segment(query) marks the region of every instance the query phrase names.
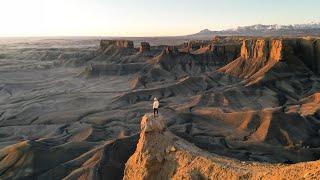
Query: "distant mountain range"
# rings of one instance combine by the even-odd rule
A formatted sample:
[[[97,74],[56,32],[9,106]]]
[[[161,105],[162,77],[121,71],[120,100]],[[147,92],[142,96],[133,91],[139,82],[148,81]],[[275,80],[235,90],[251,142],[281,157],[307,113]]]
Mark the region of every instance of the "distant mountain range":
[[[257,24],[255,25],[238,27],[233,29],[229,29],[218,31],[212,31],[208,29],[201,30],[201,31],[195,34],[189,35],[186,36],[188,37],[201,38],[206,38],[218,35],[225,36],[320,36],[320,23],[311,23],[307,24],[303,24],[285,25],[276,25],[278,24],[270,25]]]

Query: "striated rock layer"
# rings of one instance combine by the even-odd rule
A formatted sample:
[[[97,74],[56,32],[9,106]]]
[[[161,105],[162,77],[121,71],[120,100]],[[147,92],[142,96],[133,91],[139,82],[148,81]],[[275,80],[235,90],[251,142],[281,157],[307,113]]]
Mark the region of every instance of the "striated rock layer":
[[[320,177],[320,161],[318,161],[288,165],[276,164],[274,165],[262,163],[242,162],[229,158],[209,154],[180,138],[168,131],[163,133],[156,131],[149,132],[143,131],[140,134],[140,138],[135,152],[129,159],[126,164],[124,175],[124,180],[139,179],[222,179],[312,179],[316,179]]]
[[[243,41],[239,58],[234,61],[226,66],[220,69],[220,72],[228,73],[234,76],[247,78],[251,76],[259,71],[269,69],[278,62],[282,60],[287,62],[291,60],[292,61],[300,61],[306,66],[310,68],[314,73],[319,73],[320,54],[319,47],[320,39],[301,39],[303,38],[295,39],[291,38],[283,39],[272,39],[264,38],[262,39],[258,38],[256,39],[248,39]]]
[[[100,43],[100,49],[104,50],[108,47],[112,45],[120,48],[126,48],[133,49],[134,47],[133,41],[125,40],[101,40]]]
[[[272,67],[275,63],[281,60],[282,56],[282,41],[277,39],[273,40],[257,39],[252,39],[248,40],[244,40],[241,49],[240,57],[235,60],[229,64],[218,70],[220,71],[237,77],[244,78],[248,78],[252,76],[263,69],[266,71]]]
[[[318,49],[319,39],[286,38],[282,39],[258,38],[250,39],[243,40],[240,56],[232,62],[221,68],[218,71],[237,77],[246,79],[246,85],[254,84],[261,81],[261,80],[268,81],[273,78],[284,76],[286,76],[285,73],[301,73],[305,75],[312,72],[318,75],[319,71],[318,65],[319,63],[319,47]],[[274,75],[279,73],[283,75]]]
[[[308,39],[305,38],[297,40],[296,48],[295,49],[296,53],[310,69],[318,74],[320,73],[320,39],[314,39],[310,38]]]

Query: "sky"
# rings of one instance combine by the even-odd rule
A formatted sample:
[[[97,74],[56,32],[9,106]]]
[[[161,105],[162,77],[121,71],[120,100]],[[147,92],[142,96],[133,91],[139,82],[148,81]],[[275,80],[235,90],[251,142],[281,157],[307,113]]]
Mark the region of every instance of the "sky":
[[[240,26],[258,24],[297,24],[315,22],[320,22],[320,0],[0,0],[0,37],[15,36],[168,36],[192,34],[204,29],[219,30],[233,28]]]

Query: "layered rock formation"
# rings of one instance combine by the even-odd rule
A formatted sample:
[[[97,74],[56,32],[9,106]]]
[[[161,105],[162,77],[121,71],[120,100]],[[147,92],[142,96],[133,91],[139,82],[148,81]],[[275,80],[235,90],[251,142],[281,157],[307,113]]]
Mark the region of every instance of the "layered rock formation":
[[[140,51],[136,48],[134,48],[134,44],[133,41],[125,40],[101,40],[99,49],[95,58],[93,58],[89,61],[92,63],[96,63],[99,62],[99,64],[106,63],[134,63],[144,61],[142,62],[146,61],[146,57],[144,57],[142,53],[137,53]]]
[[[236,44],[221,44],[211,45],[211,49],[216,56],[219,57],[223,58],[222,62],[226,64],[235,59],[240,53],[240,44],[234,43]]]
[[[220,37],[222,38],[217,38],[211,41],[190,41],[187,45],[187,51],[186,49],[182,49],[182,51],[187,52],[191,52],[192,54],[199,55],[201,60],[204,61],[209,60],[207,61],[213,62],[217,66],[221,66],[225,65],[235,59],[240,55],[241,43],[237,40],[227,37]]]
[[[168,131],[163,132],[152,131],[147,132],[142,130],[138,144],[135,152],[126,163],[124,175],[124,180],[139,179],[301,179],[306,178],[304,179],[320,178],[320,162],[318,161],[304,163],[300,163],[293,165],[282,165],[278,164],[274,165],[249,162],[242,162],[228,158],[209,154],[180,138]],[[160,125],[158,129],[163,129]]]
[[[301,38],[296,41],[296,45],[294,48],[295,54],[300,58],[301,58],[304,63],[314,72],[318,74],[320,74],[320,39],[316,38]]]
[[[194,41],[189,41],[183,44],[183,48],[187,49],[185,50],[188,51],[192,51],[202,48],[211,44],[211,41],[197,40],[192,40]]]
[[[237,77],[244,78],[248,78],[258,73],[262,74],[266,72],[276,63],[281,60],[283,52],[282,43],[284,43],[280,40],[275,39],[271,40],[261,39],[252,39],[248,40],[244,40],[241,49],[240,57],[229,64],[218,70],[221,72],[230,74]]]
[[[139,51],[140,53],[149,52],[150,50],[150,44],[147,42],[141,42],[140,50]]]
[[[134,47],[133,41],[123,40],[101,40],[100,43],[100,49],[103,50],[104,50],[110,46],[115,46],[121,48],[126,48],[133,49]]]
[[[271,39],[267,38],[261,39],[252,39],[244,40],[242,44],[240,57],[231,63],[220,69],[219,71],[225,73],[230,74],[237,77],[244,78],[258,79],[262,78],[262,76],[266,73],[276,64],[280,61],[284,64],[289,67],[296,68],[304,68],[306,71],[310,70],[318,74],[319,54],[319,39],[303,39],[301,38],[297,39],[293,38],[281,39]]]
[[[270,40],[260,39],[257,39],[253,40],[244,40],[241,49],[241,57],[244,58],[260,58],[273,60],[278,61],[281,59],[282,43],[282,41],[280,40]]]
[[[178,48],[175,46],[167,46],[162,52],[161,54],[174,55],[180,54],[179,53]]]

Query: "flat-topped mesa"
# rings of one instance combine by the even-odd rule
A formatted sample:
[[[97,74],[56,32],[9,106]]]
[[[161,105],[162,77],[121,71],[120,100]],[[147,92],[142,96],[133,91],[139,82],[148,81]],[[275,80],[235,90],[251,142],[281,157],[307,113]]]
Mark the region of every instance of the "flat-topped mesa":
[[[150,50],[150,44],[147,42],[141,42],[140,50],[139,51],[140,53],[149,52]]]
[[[135,49],[134,48],[134,46],[133,41],[125,40],[101,40],[100,43],[100,49],[103,50],[107,49],[110,46],[115,46],[121,48]]]
[[[251,58],[256,59],[260,59],[260,58],[268,60],[270,57],[270,60],[274,60],[278,61],[282,58],[282,54],[283,48],[282,50],[283,43],[282,45],[282,40],[276,39],[250,39],[248,40],[244,40],[242,44],[240,55],[243,58],[247,59]]]

